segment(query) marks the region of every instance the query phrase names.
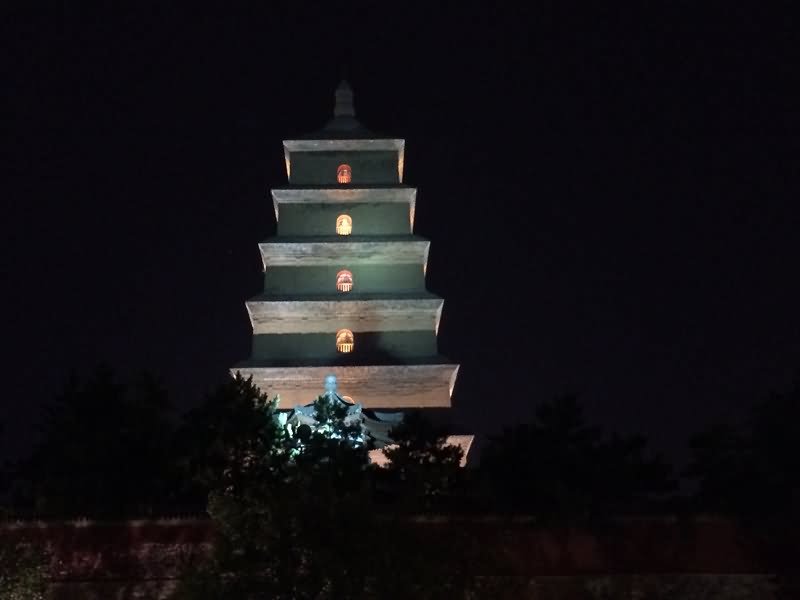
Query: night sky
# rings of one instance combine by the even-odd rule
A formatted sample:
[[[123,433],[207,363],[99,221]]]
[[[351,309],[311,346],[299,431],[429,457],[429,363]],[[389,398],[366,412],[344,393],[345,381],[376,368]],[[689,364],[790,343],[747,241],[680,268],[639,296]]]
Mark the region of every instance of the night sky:
[[[445,299],[439,350],[462,365],[450,419],[455,427],[484,434],[530,416],[535,405],[560,393],[577,392],[593,421],[623,432],[643,431],[657,447],[682,461],[687,435],[713,421],[741,418],[750,402],[772,389],[784,389],[800,369],[800,216],[798,186],[800,115],[795,79],[799,41],[792,13],[767,14],[726,2],[698,13],[698,2],[647,3],[648,9],[559,10],[542,4],[517,11],[461,2],[438,14],[401,3],[291,5],[202,14],[142,3],[121,12],[115,4],[80,9],[67,2],[33,10],[24,2],[5,2],[2,9],[2,313],[3,387],[0,419],[6,423],[6,451],[27,449],[39,410],[60,389],[71,368],[85,374],[105,360],[125,375],[144,368],[163,375],[179,407],[188,407],[249,352],[250,326],[243,302],[263,286],[258,243],[276,231],[269,190],[286,184],[281,141],[319,129],[332,114],[333,92],[344,70],[354,89],[357,117],[372,130],[406,139],[405,182],[419,188],[415,232],[432,240],[427,286]]]

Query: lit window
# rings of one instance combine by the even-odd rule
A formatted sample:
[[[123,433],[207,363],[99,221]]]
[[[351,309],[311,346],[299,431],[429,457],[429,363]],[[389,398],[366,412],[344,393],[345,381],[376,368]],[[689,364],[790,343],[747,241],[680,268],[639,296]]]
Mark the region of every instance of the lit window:
[[[354,339],[352,331],[345,329],[340,329],[336,335],[336,346],[338,351],[344,353],[352,352],[354,345]]]
[[[340,215],[336,221],[336,230],[337,234],[342,235],[350,235],[352,231],[352,220],[350,216],[346,215]]]
[[[344,292],[348,292],[352,290],[353,286],[353,277],[351,272],[347,270],[341,270],[337,275],[336,286],[338,291]]]
[[[351,182],[352,173],[350,165],[343,164],[338,167],[337,172],[337,179],[338,183],[342,184],[346,184]]]

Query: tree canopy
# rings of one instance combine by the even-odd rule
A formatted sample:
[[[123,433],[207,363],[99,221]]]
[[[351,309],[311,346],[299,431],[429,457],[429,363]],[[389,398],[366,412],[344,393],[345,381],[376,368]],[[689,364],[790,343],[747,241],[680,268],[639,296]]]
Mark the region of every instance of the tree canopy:
[[[104,516],[144,515],[153,513],[173,500],[172,492],[177,474],[173,467],[171,442],[174,430],[169,401],[164,386],[151,374],[142,374],[129,383],[121,383],[109,367],[101,366],[84,381],[73,375],[54,402],[46,408],[40,427],[40,437],[30,456],[13,467],[11,495],[15,504],[30,508],[40,515],[75,516],[81,515]]]
[[[645,437],[637,436],[606,435],[600,428],[587,425],[575,396],[564,396],[538,406],[533,421],[508,427],[499,435],[491,437],[482,457],[481,468],[492,489],[494,501],[503,509],[538,516],[542,521],[585,522],[638,509],[652,496],[671,492],[675,486],[669,465],[659,457],[648,453]]]

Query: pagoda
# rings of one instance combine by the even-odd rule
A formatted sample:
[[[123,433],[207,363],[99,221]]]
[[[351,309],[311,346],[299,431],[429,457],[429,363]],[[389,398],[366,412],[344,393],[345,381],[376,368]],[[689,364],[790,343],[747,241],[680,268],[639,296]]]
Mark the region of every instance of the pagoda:
[[[335,92],[334,115],[321,131],[283,141],[288,185],[270,190],[277,223],[277,235],[259,244],[265,275],[264,292],[246,302],[253,330],[251,356],[231,369],[251,377],[263,391],[280,396],[280,408],[309,404],[319,395],[327,375],[334,374],[343,398],[366,409],[387,411],[449,407],[459,366],[437,353],[437,333],[444,300],[426,289],[425,274],[430,241],[413,233],[417,189],[403,184],[405,140],[372,134],[355,117],[352,88],[343,80]]]

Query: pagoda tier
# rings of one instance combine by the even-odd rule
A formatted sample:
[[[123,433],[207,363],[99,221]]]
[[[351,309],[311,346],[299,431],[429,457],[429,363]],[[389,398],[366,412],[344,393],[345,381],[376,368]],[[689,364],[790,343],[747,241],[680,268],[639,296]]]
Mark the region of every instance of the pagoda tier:
[[[305,366],[281,366],[266,362],[261,363],[252,360],[241,363],[234,368],[246,376],[252,376],[254,382],[262,389],[280,396],[279,408],[286,409],[307,404],[321,393],[320,384],[328,373],[336,373],[339,392],[370,409],[397,409],[450,407],[452,390],[455,383],[459,366],[438,357],[430,357],[422,364],[354,365],[330,364],[312,366],[305,360]],[[436,365],[435,360],[443,361]]]
[[[375,186],[355,188],[332,188],[328,187],[314,188],[293,188],[273,189],[271,193],[278,227],[278,234],[288,236],[302,234],[326,235],[330,233],[330,225],[340,213],[348,213],[358,225],[358,231],[364,235],[387,234],[410,234],[413,230],[417,192],[416,188],[401,186]]]

